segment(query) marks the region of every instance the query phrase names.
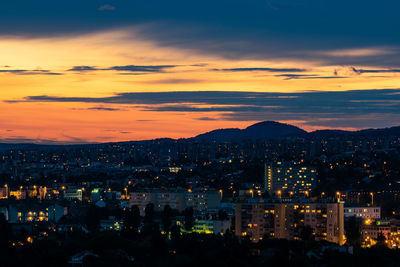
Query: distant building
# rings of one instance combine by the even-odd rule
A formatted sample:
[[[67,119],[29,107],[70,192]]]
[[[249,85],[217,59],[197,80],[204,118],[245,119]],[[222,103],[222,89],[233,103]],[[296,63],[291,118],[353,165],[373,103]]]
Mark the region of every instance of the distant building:
[[[371,224],[363,224],[361,228],[362,240],[369,238],[376,240],[378,239],[379,235],[383,235],[386,239],[389,237],[392,232],[397,233],[399,229],[399,227],[392,225],[391,224],[389,221],[383,222],[378,221],[380,222],[375,222]]]
[[[344,243],[344,216],[343,203],[302,203],[298,202],[284,203],[277,203],[256,202],[252,203],[236,203],[235,232],[237,236],[248,236],[252,241],[256,242],[265,237],[267,238],[300,239],[300,235],[303,228],[306,226],[312,227],[314,237],[318,240],[325,240],[340,244]]]
[[[71,201],[73,200],[77,200],[82,201],[82,195],[83,197],[82,190],[83,189],[76,189],[70,188],[72,189],[66,189],[63,193],[63,198]]]
[[[121,231],[123,227],[123,221],[121,220],[116,219],[114,216],[110,216],[108,219],[104,219],[100,220],[100,231],[107,231],[112,230],[117,231]]]
[[[11,197],[15,197],[15,199],[19,200],[23,200],[26,199],[26,191],[24,190],[14,190],[9,191],[9,193],[10,198]]]
[[[185,197],[185,203],[186,207],[192,207],[196,211],[205,211],[209,209],[218,209],[221,201],[221,197],[220,193],[216,190],[215,189],[199,188],[194,188],[196,189],[189,190],[186,192]]]
[[[181,211],[188,207],[192,207],[197,212],[204,211],[208,209],[218,209],[220,202],[220,195],[218,191],[214,189],[201,188],[195,189],[169,189],[165,190],[157,189],[149,189],[138,192],[132,192],[130,195],[130,205],[131,207],[135,205],[139,207],[141,215],[143,216],[147,204],[153,203],[156,211],[162,211],[167,204],[173,209]]]
[[[264,183],[265,189],[271,195],[289,194],[292,195],[304,194],[308,195],[314,189],[316,185],[316,179],[317,173],[315,167],[303,166],[300,162],[296,162],[278,162],[275,164],[265,165]]]
[[[91,195],[91,202],[95,203],[100,200],[101,200],[102,194],[103,193],[103,189],[101,188],[94,188],[93,190],[92,188]]]
[[[181,171],[182,169],[182,167],[178,167],[174,166],[175,167],[171,167],[167,168],[169,169],[169,172],[173,173],[177,173]]]
[[[230,229],[231,225],[231,221],[229,220],[200,220],[196,219],[194,222],[193,231],[197,233],[212,234],[218,234],[222,233],[223,234],[228,230]]]
[[[56,222],[63,216],[68,214],[68,208],[64,207],[57,204],[18,204],[14,205],[9,205],[9,215],[8,221],[11,223],[39,222],[42,221],[51,221]]]
[[[3,214],[5,219],[6,219],[7,222],[9,220],[8,209],[6,206],[1,206],[0,209],[0,214]]]
[[[368,222],[364,222],[361,228],[362,238],[364,241],[366,238],[370,238],[376,240],[378,239],[379,235],[383,235],[386,239],[393,235],[394,235],[397,239],[400,233],[400,221],[397,219],[391,219],[389,220],[374,220],[376,221],[371,220]]]
[[[121,200],[121,194],[122,196],[121,192],[117,191],[106,191],[105,194],[105,198],[108,200]]]
[[[346,218],[351,217],[356,216],[354,217],[365,219],[372,219],[376,220],[381,218],[381,208],[379,207],[360,207],[356,205],[345,205],[344,212],[345,219]]]
[[[130,207],[134,206],[138,206],[140,213],[141,216],[144,216],[145,212],[145,208],[149,203],[153,203],[153,197],[154,193],[149,191],[145,192],[143,191],[141,192],[133,192],[130,194],[131,198],[130,199]]]
[[[8,197],[8,187],[6,186],[2,188],[0,188],[0,199],[7,199]]]

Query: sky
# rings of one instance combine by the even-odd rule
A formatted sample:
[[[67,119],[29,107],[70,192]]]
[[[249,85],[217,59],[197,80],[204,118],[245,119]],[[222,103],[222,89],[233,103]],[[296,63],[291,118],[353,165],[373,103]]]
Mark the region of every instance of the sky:
[[[272,120],[295,125],[309,131],[320,129],[342,129],[351,130],[400,126],[400,41],[398,13],[400,2],[393,0],[369,1],[319,0],[204,0],[200,1],[158,0],[138,1],[134,0],[2,1],[0,14],[0,142],[14,143],[25,142],[52,144],[66,144],[142,140],[166,137],[183,138],[220,128],[243,128],[260,121]]]

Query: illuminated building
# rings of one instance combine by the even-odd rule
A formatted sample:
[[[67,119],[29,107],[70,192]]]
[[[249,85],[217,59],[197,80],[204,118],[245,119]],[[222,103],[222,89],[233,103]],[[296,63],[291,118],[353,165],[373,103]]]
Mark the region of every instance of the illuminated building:
[[[72,189],[65,189],[63,193],[63,198],[71,201],[73,200],[77,200],[82,201],[82,196],[83,196],[81,188],[77,189],[70,188]]]
[[[397,226],[393,225],[388,221],[378,221],[368,224],[364,223],[361,228],[362,237],[362,241],[368,238],[374,239],[372,240],[377,240],[378,236],[382,235],[387,239],[391,233],[392,232],[398,233],[397,232],[399,228]]]
[[[248,236],[252,241],[256,242],[263,238],[280,238],[293,240],[300,239],[301,230],[306,226],[311,227],[316,240],[325,240],[340,244],[344,243],[344,224],[343,203],[299,203],[301,202],[280,203],[252,202],[254,203],[237,203],[236,207],[235,232],[237,236]]]
[[[47,196],[48,198],[47,191],[47,187],[41,187],[43,186],[38,187],[36,186],[32,186],[34,187],[30,189],[26,192],[28,192],[28,196],[31,198],[46,199]]]
[[[101,200],[102,195],[103,191],[103,189],[101,188],[94,188],[91,192],[91,202],[97,203],[96,202],[100,200]]]
[[[275,164],[270,165],[266,164],[265,167],[264,182],[265,190],[267,190],[270,195],[276,195],[281,193],[289,195],[293,195],[304,194],[309,195],[312,189],[314,189],[316,185],[316,177],[317,173],[315,167],[304,166],[299,162],[278,162]]]
[[[196,211],[205,211],[209,209],[216,209],[219,207],[221,200],[220,192],[214,189],[202,188],[196,188],[194,189],[186,192],[185,197],[185,202],[186,207],[192,207]]]
[[[346,218],[355,216],[355,217],[359,218],[368,219],[380,219],[381,215],[381,208],[379,207],[361,207],[349,205],[345,205],[344,211],[344,215]]]
[[[151,203],[155,204],[154,203],[153,197],[155,193],[154,193],[150,191],[144,191],[140,192],[132,192],[131,195],[129,207],[136,206],[138,207],[140,211],[140,215],[143,216],[145,215],[145,211],[146,205],[150,204]]]
[[[47,187],[43,187],[41,185],[38,189],[38,198],[43,200],[44,198],[45,200],[48,194],[47,193]]]
[[[194,221],[193,232],[199,233],[210,234],[223,234],[228,230],[230,229],[231,225],[231,221],[229,220],[199,220],[197,219]]]
[[[8,186],[4,186],[6,187],[0,188],[0,199],[7,199],[8,197]]]
[[[22,204],[18,205],[9,205],[9,222],[12,223],[38,222],[45,221],[50,221],[57,222],[60,218],[68,213],[68,208],[64,207],[57,204],[48,205],[42,204]]]
[[[18,200],[21,200],[26,199],[26,191],[22,190],[17,190],[13,191],[10,191],[9,193],[10,197],[14,197]]]
[[[182,169],[182,167],[169,167],[169,172],[173,173],[177,173],[181,171]]]
[[[143,216],[146,205],[153,202],[156,211],[162,211],[167,204],[173,209],[180,211],[183,211],[187,207],[193,207],[194,211],[204,211],[208,209],[218,209],[221,199],[220,194],[216,189],[197,188],[195,189],[169,189],[165,190],[157,189],[149,189],[138,192],[132,192],[130,195],[130,205],[131,207],[135,205],[139,207],[141,215]]]

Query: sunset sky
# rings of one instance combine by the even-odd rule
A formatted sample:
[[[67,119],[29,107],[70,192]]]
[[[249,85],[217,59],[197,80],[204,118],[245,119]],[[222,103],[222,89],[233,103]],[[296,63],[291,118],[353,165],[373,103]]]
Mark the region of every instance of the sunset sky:
[[[340,0],[220,0],[186,1],[176,0],[162,1],[110,0],[28,1],[2,1],[0,12],[0,142],[71,143],[105,142],[150,139],[162,137],[189,137],[218,128],[245,127],[259,121],[272,120],[292,124],[309,131],[330,128],[351,129],[387,127],[400,125],[400,21],[398,17],[400,1]]]

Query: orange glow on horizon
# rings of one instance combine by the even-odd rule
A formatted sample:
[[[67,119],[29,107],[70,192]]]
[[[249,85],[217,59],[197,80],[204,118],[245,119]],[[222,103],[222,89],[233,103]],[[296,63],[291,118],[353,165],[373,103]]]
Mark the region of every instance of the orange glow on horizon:
[[[0,122],[0,138],[7,142],[15,142],[19,140],[46,142],[55,142],[59,141],[72,143],[141,140],[166,137],[175,138],[191,137],[204,132],[221,128],[244,128],[258,121],[226,119],[229,112],[190,112],[149,111],[138,105],[85,103],[75,102],[62,103],[48,102],[28,102],[10,103],[6,101],[19,101],[28,96],[85,97],[108,97],[119,93],[134,92],[207,91],[283,92],[301,92],[313,90],[330,91],[383,88],[399,88],[397,74],[383,74],[378,77],[372,75],[355,75],[348,67],[338,66],[321,66],[319,62],[243,60],[231,60],[212,55],[200,54],[193,51],[164,47],[128,34],[125,29],[108,32],[71,37],[25,39],[11,38],[0,38],[0,48],[3,52],[0,76]],[[245,68],[303,68],[307,70],[298,74],[316,76],[347,76],[342,79],[289,79],[278,75],[286,73],[280,73],[264,71],[245,72],[227,72],[218,70],[238,67]],[[161,71],[139,73],[133,72],[110,70],[114,66],[125,66],[127,65],[174,65]],[[295,125],[309,131],[330,127],[308,125],[306,121],[294,120],[278,120],[278,121]],[[374,52],[374,50],[333,51],[330,53],[361,55]],[[97,71],[68,71],[75,66],[94,66]],[[353,130],[357,128],[343,127],[340,129]],[[104,110],[94,109],[103,106]],[[25,70],[26,72],[18,72],[14,70]]]

